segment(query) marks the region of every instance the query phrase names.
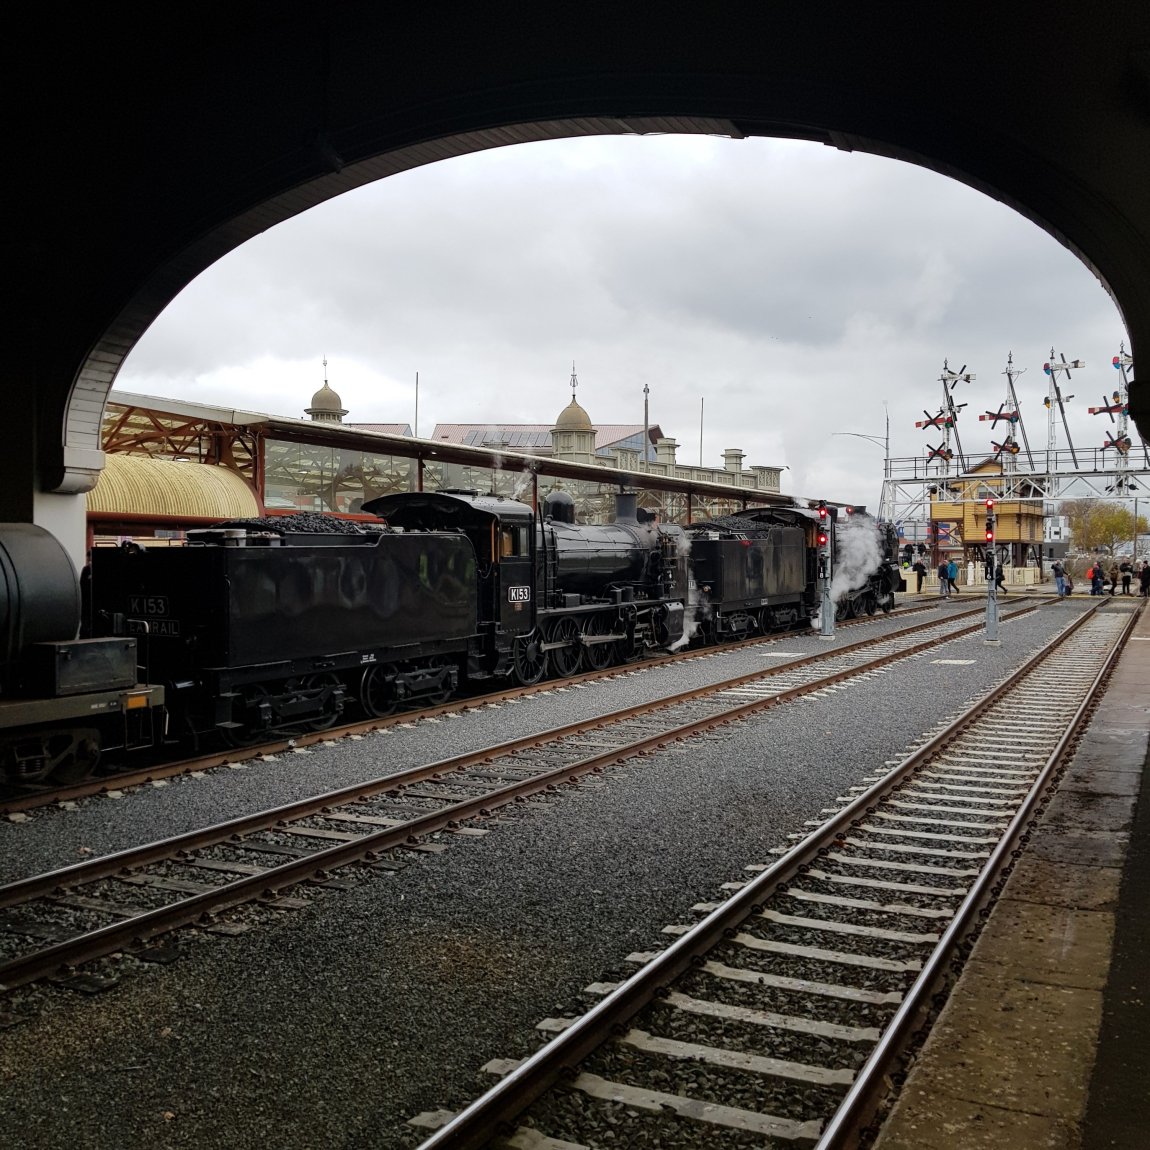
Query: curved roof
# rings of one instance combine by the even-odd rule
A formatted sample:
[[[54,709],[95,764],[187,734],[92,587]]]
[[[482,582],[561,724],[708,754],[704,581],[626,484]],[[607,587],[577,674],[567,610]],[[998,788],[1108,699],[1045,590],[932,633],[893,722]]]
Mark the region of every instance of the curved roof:
[[[560,414],[556,422],[554,430],[559,431],[594,431],[590,418],[584,409],[572,398],[571,402]]]
[[[106,465],[93,490],[87,494],[88,516],[109,516],[122,515],[215,520],[260,516],[263,512],[257,494],[239,474],[224,467],[135,454],[108,454]]]
[[[321,389],[313,395],[310,408],[306,409],[308,414],[319,412],[328,412],[341,415],[347,414],[347,410],[342,408],[341,398],[325,381]]]

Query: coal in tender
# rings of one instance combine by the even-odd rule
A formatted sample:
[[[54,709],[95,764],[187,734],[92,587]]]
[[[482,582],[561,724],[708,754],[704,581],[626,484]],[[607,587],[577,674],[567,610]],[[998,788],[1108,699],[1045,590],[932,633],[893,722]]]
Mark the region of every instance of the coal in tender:
[[[327,514],[311,512],[301,512],[292,514],[229,520],[215,524],[211,530],[245,529],[251,532],[269,533],[278,535],[311,534],[378,534],[388,530],[384,523],[365,523],[341,518]]]
[[[690,534],[703,534],[712,533],[737,535],[747,538],[767,538],[778,529],[778,525],[766,523],[734,515],[730,516],[720,516],[703,522],[693,523],[684,529]]]

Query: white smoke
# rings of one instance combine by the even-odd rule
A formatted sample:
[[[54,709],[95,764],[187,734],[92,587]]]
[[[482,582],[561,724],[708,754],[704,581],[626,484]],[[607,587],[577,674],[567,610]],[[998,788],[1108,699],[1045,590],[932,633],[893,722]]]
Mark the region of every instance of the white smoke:
[[[882,543],[877,523],[873,519],[845,518],[838,521],[835,528],[836,545],[833,557],[833,570],[830,590],[832,602],[836,603],[848,592],[862,587],[873,572],[880,566],[883,556]]]
[[[883,557],[883,543],[877,522],[871,519],[845,518],[837,522],[835,528],[836,547],[833,556],[833,568],[830,589],[832,605],[836,604],[848,593],[864,586],[868,578],[881,564]],[[812,629],[821,628],[821,603],[811,619]]]
[[[684,614],[684,628],[682,637],[668,649],[672,652],[686,647],[698,632],[702,624],[711,617],[712,610],[709,596],[700,590],[693,576],[689,575],[688,591]],[[686,531],[676,539],[677,557],[687,560],[687,568],[690,572],[689,562],[693,539]]]

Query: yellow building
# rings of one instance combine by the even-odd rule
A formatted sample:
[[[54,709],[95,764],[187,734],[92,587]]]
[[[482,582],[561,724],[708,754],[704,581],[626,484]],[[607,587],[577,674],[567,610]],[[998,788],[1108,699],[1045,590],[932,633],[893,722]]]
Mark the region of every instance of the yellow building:
[[[1016,566],[1023,566],[1032,558],[1040,557],[1043,538],[1044,500],[1041,488],[1032,481],[1014,474],[1004,474],[1001,461],[990,457],[962,476],[930,489],[931,536],[942,550],[957,551],[967,560],[981,560],[984,554],[988,497],[995,500],[995,541],[1001,560]]]

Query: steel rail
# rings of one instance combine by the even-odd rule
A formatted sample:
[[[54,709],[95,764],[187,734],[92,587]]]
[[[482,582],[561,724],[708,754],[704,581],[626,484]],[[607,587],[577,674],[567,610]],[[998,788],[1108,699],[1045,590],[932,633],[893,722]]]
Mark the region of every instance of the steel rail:
[[[946,978],[946,968],[959,944],[971,933],[975,916],[997,895],[1002,874],[1013,862],[1014,851],[1038,822],[1035,813],[1067,751],[1096,702],[1097,696],[1123,650],[1144,606],[1130,613],[1130,617],[1063,733],[960,906],[871,1053],[817,1143],[816,1150],[834,1150],[857,1145],[862,1129],[870,1122],[885,1090],[885,1072],[911,1039],[929,1012],[931,997]]]
[[[270,897],[284,889],[366,857],[407,845],[434,832],[452,829],[463,822],[587,774],[808,693],[977,629],[977,624],[773,695],[717,712],[453,804],[392,827],[364,835],[206,891],[0,964],[0,990],[23,984],[63,967],[90,960],[261,897]],[[152,862],[175,858],[183,851],[232,841],[242,850],[242,834],[274,828],[289,811],[298,818],[375,793],[397,789],[399,778],[409,783],[460,768],[458,760],[448,760],[363,784],[357,784],[303,801],[49,872],[0,887],[0,907],[10,906],[102,878],[113,877]],[[662,699],[557,729],[565,736],[667,707],[670,701]],[[469,764],[490,761],[493,757],[556,740],[556,732],[528,736],[461,757]],[[728,682],[672,696],[671,704],[728,689]],[[892,638],[886,635],[852,645],[855,650]],[[809,662],[841,655],[845,647],[805,660]],[[752,680],[771,676],[786,668],[775,668],[749,676]],[[938,625],[932,622],[899,632],[898,637]]]
[[[270,828],[283,821],[304,818],[330,808],[462,770],[483,763],[691,701],[826,660],[938,626],[940,621],[933,621],[725,680],[554,728],[384,776],[182,834],[85,861],[0,886],[0,909],[64,887],[74,886],[173,856],[177,851],[197,849]],[[874,666],[910,656],[936,644],[934,639],[859,667],[851,668],[763,699],[744,703],[657,736],[659,743],[685,737],[723,721],[729,721],[822,688]],[[946,635],[944,642],[977,630],[977,625]],[[626,757],[642,752],[650,740],[640,740]]]
[[[518,685],[492,692],[456,698],[446,703],[362,719],[316,732],[300,731],[263,744],[225,749],[165,763],[156,763],[59,787],[41,786],[33,793],[0,798],[0,816],[34,809],[55,803],[67,802],[204,770],[248,762],[262,755],[282,753],[294,747],[309,746],[347,734],[367,733],[422,719],[481,708],[486,705],[546,692],[557,687],[598,681],[635,669],[652,669],[714,654],[736,652],[795,637],[806,637],[806,632],[780,631],[747,639],[627,662],[565,678],[549,680],[527,686]],[[889,619],[889,615],[844,621],[836,626],[852,627]],[[902,608],[898,617],[936,609],[934,604]],[[948,616],[960,619],[975,609]],[[1035,596],[1019,596],[1022,603]]]
[[[477,1150],[498,1134],[509,1134],[516,1117],[562,1077],[575,1075],[578,1065],[600,1045],[613,1029],[622,1026],[726,937],[747,917],[762,910],[764,901],[807,866],[828,841],[872,811],[874,803],[901,788],[902,779],[980,717],[1092,618],[1102,604],[1094,604],[1005,681],[992,689],[943,729],[798,843],[686,933],[682,935],[530,1057],[419,1145],[419,1150]]]

